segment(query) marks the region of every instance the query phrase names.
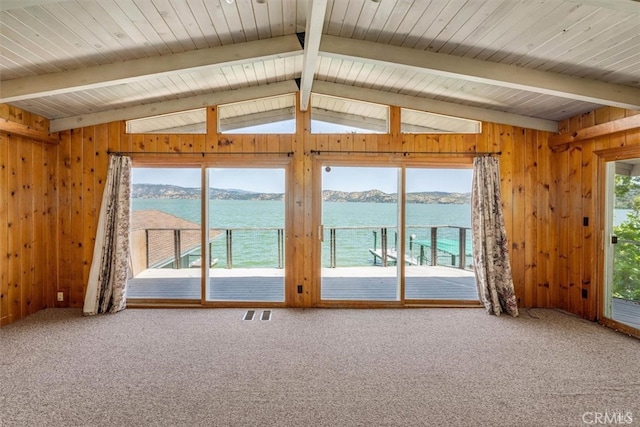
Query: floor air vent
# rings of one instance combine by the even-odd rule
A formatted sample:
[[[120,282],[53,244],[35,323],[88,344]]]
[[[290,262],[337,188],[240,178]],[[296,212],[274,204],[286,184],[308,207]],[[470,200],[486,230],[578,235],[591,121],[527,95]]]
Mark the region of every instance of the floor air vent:
[[[255,311],[253,310],[248,310],[245,314],[243,320],[253,320],[255,315]]]
[[[271,320],[271,310],[264,310],[261,316],[261,320],[263,321],[267,321]]]

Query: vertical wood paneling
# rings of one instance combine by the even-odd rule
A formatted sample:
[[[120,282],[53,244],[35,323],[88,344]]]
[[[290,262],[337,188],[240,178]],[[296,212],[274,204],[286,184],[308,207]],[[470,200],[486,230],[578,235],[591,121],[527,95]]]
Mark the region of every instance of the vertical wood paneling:
[[[568,149],[559,155],[555,169],[556,177],[557,214],[556,229],[556,234],[558,238],[557,252],[558,268],[556,275],[558,282],[553,295],[552,293],[552,305],[563,309],[568,310],[569,306],[568,288],[569,276],[569,266],[568,262],[569,254],[569,205],[570,201],[569,194],[569,159]]]
[[[524,134],[524,176],[522,182],[524,194],[524,220],[522,226],[524,229],[524,237],[522,243],[524,247],[524,275],[523,279],[524,287],[524,296],[523,305],[528,307],[536,305],[537,297],[537,231],[539,227],[538,222],[537,191],[538,168],[537,155],[537,144],[536,133],[530,130],[523,130]]]
[[[516,292],[520,299],[519,304],[526,303],[525,278],[525,241],[526,219],[525,199],[526,191],[524,186],[525,174],[525,130],[514,128],[512,135],[513,146],[512,155],[512,189],[511,193],[512,201],[512,233],[510,237],[511,243],[511,259],[512,269],[520,273],[514,275],[514,285]]]
[[[83,256],[83,248],[85,241],[85,237],[83,232],[86,213],[89,204],[85,205],[85,196],[83,186],[83,139],[85,129],[81,129],[72,133],[71,137],[70,152],[70,160],[71,166],[69,179],[70,183],[69,187],[71,191],[70,198],[72,202],[70,213],[70,254],[72,262],[67,268],[71,271],[71,287],[69,291],[69,305],[73,307],[81,307],[84,300],[85,283],[82,281],[84,273]],[[76,286],[77,281],[81,281],[82,286]]]
[[[514,142],[512,138],[513,127],[505,125],[498,127],[499,143],[499,149],[495,151],[502,151],[500,158],[500,171],[501,185],[502,203],[505,219],[505,223],[507,238],[509,241],[510,254],[513,266],[513,248],[514,240],[513,225],[514,221],[513,208],[513,196],[514,153],[513,146]],[[517,272],[514,276],[514,286],[518,280],[521,270],[512,269]],[[516,294],[518,298],[521,298],[520,294]]]
[[[193,152],[195,135],[180,135],[178,136],[179,140],[179,144],[180,150],[182,152],[188,153],[192,153]]]
[[[191,151],[194,152],[203,152],[207,150],[206,145],[206,136],[204,135],[194,135],[193,138],[192,143],[192,147]]]
[[[617,133],[609,136],[609,143],[607,148],[621,147],[625,145],[627,134],[625,133]],[[609,108],[609,121],[614,121],[626,117],[626,113],[624,109],[613,107]],[[574,126],[571,130],[582,128],[579,126]]]
[[[45,265],[47,266],[46,275],[46,306],[51,307],[55,307],[55,292],[59,284],[59,278],[60,264],[59,260],[60,244],[59,240],[60,236],[59,215],[60,210],[59,197],[59,180],[60,160],[58,147],[49,146],[44,147],[47,157],[47,217],[45,223],[46,235],[46,240]]]
[[[582,296],[581,298],[583,266],[581,261],[582,255],[582,191],[581,187],[582,175],[582,146],[572,147],[569,151],[569,174],[568,178],[569,186],[569,202],[568,219],[567,219],[569,230],[574,230],[569,236],[569,257],[567,266],[568,272],[569,302],[569,311],[574,312],[581,312],[582,308]]]
[[[21,195],[20,208],[20,241],[21,245],[20,266],[20,279],[21,305],[20,310],[23,318],[30,313],[30,306],[33,300],[34,284],[33,267],[33,221],[34,211],[33,188],[33,174],[29,167],[34,165],[33,152],[33,144],[25,141],[21,138],[18,146],[19,150],[20,172],[20,191]]]
[[[581,196],[581,215],[588,222],[582,224],[582,264],[581,291],[587,291],[587,297],[582,299],[582,316],[591,319],[597,316],[595,279],[597,272],[596,239],[597,221],[595,201],[593,195],[594,189],[598,188],[596,163],[593,153],[595,141],[586,141],[582,146],[582,167],[580,188]],[[583,117],[582,125],[587,127],[595,125],[595,113],[591,112]]]
[[[29,267],[32,271],[32,284],[31,301],[29,315],[35,312],[45,305],[45,274],[46,264],[38,262],[41,255],[46,249],[44,245],[44,225],[46,218],[46,181],[45,177],[47,164],[45,151],[36,149],[39,147],[34,146],[33,151],[34,165],[40,165],[31,170],[32,176],[33,206],[32,231],[33,229],[32,242],[32,250],[31,263]]]
[[[546,267],[557,279],[557,283],[551,285],[553,291],[557,296],[557,302],[551,301],[551,306],[562,308],[590,320],[596,320],[598,313],[597,304],[598,296],[603,290],[603,281],[597,266],[604,255],[603,249],[596,244],[599,229],[600,203],[605,194],[599,194],[600,186],[598,181],[597,158],[595,151],[640,144],[640,129],[608,135],[554,150],[551,157],[554,165],[551,172],[556,184],[557,194],[551,194],[551,203],[557,206],[557,211],[552,208],[550,219],[558,224],[547,240],[549,250],[553,252],[557,248],[558,253],[557,257],[552,256]],[[618,108],[606,107],[559,122],[560,132],[564,134],[575,132],[581,129],[619,119],[635,113]],[[586,290],[586,299],[582,294]]]
[[[26,138],[0,132],[0,325],[11,323],[50,305],[52,301],[51,293],[57,285],[57,238],[55,223],[57,204],[56,178],[52,168],[52,162],[57,154],[57,147],[40,143]],[[36,130],[48,129],[48,123],[38,116],[24,112],[14,107],[0,105],[0,118],[14,121],[28,126]]]
[[[88,283],[89,274],[90,270],[94,247],[97,223],[97,213],[95,199],[95,166],[97,158],[95,154],[96,145],[96,126],[84,128],[82,138],[82,164],[83,224],[83,238],[78,244],[82,249],[82,271],[83,283]]]
[[[559,307],[589,318],[594,316],[598,280],[592,276],[598,251],[594,243],[597,195],[594,150],[637,143],[638,131],[614,135],[566,149],[553,151],[547,147],[547,133],[490,123],[483,123],[483,133],[477,136],[433,135],[315,135],[308,133],[308,113],[299,113],[297,132],[292,135],[216,135],[214,123],[210,123],[208,135],[126,135],[122,121],[64,132],[59,146],[46,146],[19,138],[0,135],[0,191],[5,202],[0,207],[0,220],[8,226],[0,232],[0,252],[10,256],[1,257],[0,317],[7,323],[52,302],[56,291],[63,290],[68,300],[62,304],[81,308],[92,253],[98,214],[108,166],[107,151],[213,151],[243,153],[242,159],[269,163],[268,157],[252,155],[269,151],[294,151],[288,176],[287,225],[290,229],[287,250],[287,304],[310,307],[318,301],[314,264],[318,258],[316,225],[320,220],[316,200],[319,174],[309,150],[398,151],[502,151],[500,158],[502,181],[501,186],[517,296],[522,306]],[[602,109],[560,124],[563,132],[571,132],[591,124],[609,121],[629,113],[619,109]],[[16,109],[1,107],[0,113],[22,121],[26,116]],[[423,162],[438,161],[442,158],[425,154],[411,157]],[[215,119],[215,107],[210,107],[207,116]],[[361,158],[387,156],[383,154],[367,154]],[[303,284],[303,294],[297,294],[297,284]],[[350,155],[336,155],[336,159],[348,160]],[[582,299],[582,289],[587,289],[589,298]],[[392,124],[399,121],[392,108]],[[583,226],[583,217],[589,217],[589,226]]]
[[[550,241],[549,234],[553,231],[551,217],[551,202],[550,198],[552,183],[550,179],[550,155],[546,136],[539,136],[536,142],[538,159],[537,157],[538,174],[536,182],[536,197],[538,217],[535,239],[537,245],[536,252],[536,264],[537,268],[536,273],[536,301],[531,305],[538,307],[550,307],[550,284],[552,283],[550,263],[551,256],[549,243],[543,244]]]
[[[150,135],[145,139],[149,142],[145,144],[147,151],[157,151],[163,153],[172,151],[171,143],[171,139],[169,135]],[[155,146],[155,149],[151,148]]]
[[[0,133],[0,326],[9,322],[11,314],[9,308],[9,286],[10,286],[8,269],[11,254],[8,244],[8,237],[9,231],[8,227],[9,219],[8,212],[9,196],[8,175],[10,166],[8,155],[8,150],[9,144],[5,133]]]
[[[23,314],[21,310],[22,284],[20,278],[20,269],[22,260],[20,208],[21,204],[21,184],[20,180],[22,167],[22,163],[20,160],[20,148],[21,138],[15,137],[10,137],[6,139],[10,146],[9,157],[10,166],[9,173],[9,217],[7,226],[9,234],[8,245],[10,250],[9,277],[9,312],[17,319],[23,318]]]
[[[72,206],[71,199],[72,195],[71,182],[71,169],[72,165],[71,156],[71,134],[80,130],[64,132],[61,136],[61,142],[59,148],[60,163],[59,172],[59,209],[58,213],[59,217],[60,230],[59,235],[60,252],[59,284],[57,291],[64,292],[66,300],[62,303],[58,302],[57,306],[67,306],[69,299],[69,289],[70,291],[73,275],[71,269],[73,262],[71,251],[72,250],[71,237],[71,212]]]

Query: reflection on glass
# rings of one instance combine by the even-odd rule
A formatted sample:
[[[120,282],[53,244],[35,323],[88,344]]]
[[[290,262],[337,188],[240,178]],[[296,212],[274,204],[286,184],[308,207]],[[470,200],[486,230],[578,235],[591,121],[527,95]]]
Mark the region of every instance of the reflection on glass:
[[[214,301],[259,301],[280,302],[284,301],[285,233],[284,181],[284,169],[223,168],[225,169],[208,169],[210,187],[208,207],[209,217],[209,257],[210,263],[207,299]]]
[[[133,168],[132,173],[131,258],[133,278],[128,281],[127,299],[151,299],[200,300],[201,296],[200,266],[201,258],[201,208],[200,169],[174,168]]]
[[[471,192],[472,171],[468,169],[429,169],[409,168],[406,172],[406,193],[405,250],[409,260],[405,269],[405,298],[419,300],[478,300],[473,270],[471,224]]]
[[[340,300],[395,301],[399,299],[399,285],[397,271],[397,246],[400,240],[397,232],[398,212],[397,198],[398,168],[344,167],[336,167],[328,166],[323,169],[323,190],[322,219],[323,225],[321,298],[325,300]]]

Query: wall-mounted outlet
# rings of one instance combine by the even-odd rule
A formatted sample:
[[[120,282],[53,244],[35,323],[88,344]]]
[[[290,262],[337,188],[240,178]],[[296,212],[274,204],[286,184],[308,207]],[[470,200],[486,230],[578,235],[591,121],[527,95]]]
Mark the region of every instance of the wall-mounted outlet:
[[[57,301],[59,302],[63,302],[64,300],[64,293],[60,291],[61,292],[57,292]]]

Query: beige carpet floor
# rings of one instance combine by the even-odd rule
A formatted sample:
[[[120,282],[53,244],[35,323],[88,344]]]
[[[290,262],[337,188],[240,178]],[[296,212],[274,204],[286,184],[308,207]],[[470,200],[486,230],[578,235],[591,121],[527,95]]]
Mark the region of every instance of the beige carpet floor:
[[[83,318],[77,309],[48,309],[0,329],[0,426],[472,426],[574,426],[595,425],[596,417],[614,416],[640,426],[640,341],[556,310],[523,310],[519,318],[489,316],[483,309],[310,310],[274,309],[271,321],[243,320],[246,309],[208,309],[127,310],[115,315]]]

